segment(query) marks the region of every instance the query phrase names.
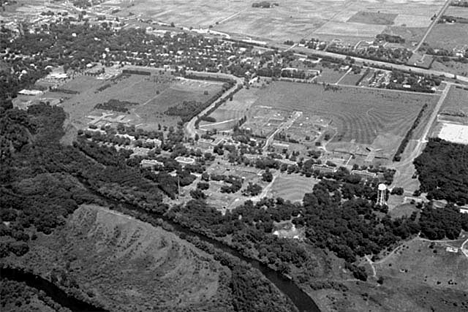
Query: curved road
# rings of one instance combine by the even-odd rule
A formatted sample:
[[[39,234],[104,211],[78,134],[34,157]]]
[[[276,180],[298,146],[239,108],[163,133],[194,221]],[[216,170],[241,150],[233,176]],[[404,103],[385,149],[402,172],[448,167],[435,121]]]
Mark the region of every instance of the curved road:
[[[219,73],[209,73],[205,72],[187,71],[187,73],[191,74],[195,74],[201,76],[205,75],[206,76],[214,77],[227,78],[235,80],[236,84],[231,88],[225,91],[225,93],[208,107],[206,108],[196,116],[191,119],[185,126],[186,133],[189,137],[194,138],[197,133],[195,125],[197,119],[205,114],[211,109],[216,106],[219,102],[227,97],[233,91],[239,86],[242,86],[244,82],[243,79],[232,75]]]

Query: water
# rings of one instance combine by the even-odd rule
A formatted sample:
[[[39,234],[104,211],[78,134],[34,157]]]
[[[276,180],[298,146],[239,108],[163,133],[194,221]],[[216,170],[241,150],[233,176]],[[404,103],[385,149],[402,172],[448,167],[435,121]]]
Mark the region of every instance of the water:
[[[94,306],[91,304],[80,300],[67,294],[61,289],[54,284],[39,276],[18,269],[10,268],[0,268],[0,276],[3,278],[20,282],[25,282],[29,286],[43,291],[54,301],[62,306],[67,308],[75,312],[107,312],[107,310]]]
[[[124,203],[105,197],[89,188],[91,192],[110,204],[114,207],[123,207],[126,209],[139,212],[148,216],[161,219],[171,225],[176,232],[191,236],[195,236],[203,241],[211,244],[217,248],[234,256],[248,263],[253,267],[257,269],[286,296],[292,301],[299,311],[304,312],[320,312],[320,310],[311,297],[309,296],[291,280],[280,273],[270,268],[266,265],[258,261],[246,257],[236,250],[220,242],[202,234],[195,232],[176,223],[164,215],[145,211],[145,210],[134,205]]]

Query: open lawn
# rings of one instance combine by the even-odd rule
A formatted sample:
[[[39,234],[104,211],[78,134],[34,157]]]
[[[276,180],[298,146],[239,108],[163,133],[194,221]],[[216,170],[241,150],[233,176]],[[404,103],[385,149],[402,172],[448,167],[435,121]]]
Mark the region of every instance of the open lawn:
[[[420,211],[413,204],[409,203],[405,203],[397,206],[389,211],[389,215],[394,219],[403,217],[407,217],[409,218],[413,212]],[[403,196],[399,196],[391,195],[391,197],[401,197]]]
[[[268,197],[274,197],[272,198],[280,197],[286,200],[290,200],[292,202],[302,202],[304,195],[311,192],[314,185],[319,182],[313,178],[309,178],[295,174],[288,174],[284,173],[276,178],[269,192]]]
[[[333,138],[332,142],[353,142],[370,145],[381,141],[375,139],[387,137],[386,141],[378,144],[380,149],[393,150],[399,143],[399,139],[393,140],[395,136],[401,139],[409,129],[424,104],[429,104],[429,112],[437,100],[437,96],[405,93],[383,90],[340,86],[337,91],[326,91],[321,84],[307,84],[284,82],[280,81],[272,84],[267,88],[259,91],[259,98],[255,103],[253,108],[264,106],[274,110],[291,112],[300,111],[307,115],[314,115],[333,120],[330,125],[337,128],[338,133]],[[262,116],[250,116],[251,121]],[[388,137],[393,144],[389,146]]]
[[[170,126],[174,126],[181,120],[179,116],[169,116],[164,113],[171,107],[177,106],[186,101],[195,101],[204,103],[222,89],[221,83],[182,79],[178,79],[166,74],[154,73],[150,76],[136,75],[125,75],[113,80],[101,80],[88,76],[80,76],[61,86],[60,89],[71,91],[77,94],[72,94],[60,92],[49,92],[43,95],[48,98],[64,98],[62,105],[65,111],[69,114],[72,121],[77,127],[85,127],[92,120],[87,116],[101,116],[103,112],[112,115],[104,121],[108,121],[120,115],[119,121],[137,125],[148,130],[157,128],[158,124]],[[100,109],[96,109],[96,105],[108,102],[110,100],[115,100],[136,103],[125,108],[129,111],[104,111]]]
[[[443,6],[444,0],[413,1],[405,0],[385,0],[377,2],[372,0],[355,2],[350,0],[340,1],[329,0],[321,1],[290,0],[274,1],[279,5],[267,9],[253,8],[251,2],[229,0],[208,2],[200,0],[191,1],[187,0],[161,1],[151,0],[122,1],[122,14],[131,13],[167,23],[173,22],[177,26],[182,26],[198,28],[207,28],[212,26],[214,30],[270,40],[283,41],[287,39],[297,41],[303,38],[330,36],[340,36],[347,41],[353,41],[357,38],[364,38],[369,39],[374,37],[385,29],[386,25],[391,25],[407,27],[427,27],[430,23],[430,18]]]

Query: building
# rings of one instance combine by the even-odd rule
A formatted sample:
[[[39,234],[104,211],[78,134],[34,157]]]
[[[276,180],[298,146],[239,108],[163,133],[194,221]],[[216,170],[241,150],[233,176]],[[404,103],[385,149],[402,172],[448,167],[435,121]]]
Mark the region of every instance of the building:
[[[154,168],[154,166],[160,166],[164,167],[164,163],[161,162],[153,159],[144,159],[140,162],[140,166],[143,168]]]
[[[195,159],[188,157],[179,156],[174,159],[180,164],[183,165],[193,164],[195,163]]]
[[[24,89],[18,92],[18,93],[22,95],[32,96],[41,95],[43,94],[43,92],[39,90],[30,90]]]

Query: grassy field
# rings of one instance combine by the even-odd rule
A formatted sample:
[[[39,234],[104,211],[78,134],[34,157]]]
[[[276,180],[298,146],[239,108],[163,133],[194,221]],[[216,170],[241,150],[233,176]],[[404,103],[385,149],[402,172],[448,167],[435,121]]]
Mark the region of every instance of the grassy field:
[[[436,60],[437,61],[434,61],[431,67],[434,70],[453,73],[454,74],[465,76],[468,76],[468,64],[466,64],[459,62],[452,61],[444,62],[440,62]]]
[[[371,39],[384,30],[386,26],[392,24],[396,26],[411,27],[427,27],[430,23],[430,17],[440,9],[444,2],[443,0],[426,0],[422,6],[420,2],[405,0],[386,0],[377,2],[369,0],[357,2],[349,0],[341,1],[328,0],[319,2],[313,2],[301,0],[283,0],[276,3],[280,5],[267,9],[252,8],[252,2],[227,0],[210,2],[199,0],[192,1],[186,0],[165,1],[145,0],[138,0],[132,2],[126,1],[121,4],[123,9],[121,14],[125,15],[130,12],[136,15],[142,14],[143,16],[168,23],[174,22],[176,26],[197,27],[206,28],[212,25],[214,30],[238,34],[250,37],[256,37],[268,40],[283,41],[288,39],[296,41],[302,38],[338,36],[348,42],[363,39]]]
[[[379,261],[374,264],[378,276],[386,276],[404,281],[409,281],[427,285],[427,286],[465,291],[468,289],[468,258],[461,251],[455,252],[451,252],[447,251],[447,247],[459,248],[467,236],[457,241],[432,242],[416,238],[406,243],[395,252]]]
[[[69,114],[72,121],[77,127],[86,127],[91,120],[88,116],[100,116],[104,112],[112,114],[108,119],[120,117],[121,122],[137,125],[148,130],[157,129],[158,124],[170,126],[174,126],[181,120],[179,116],[170,116],[165,114],[169,107],[176,106],[184,101],[192,101],[205,102],[221,89],[221,83],[192,80],[179,80],[169,75],[153,73],[153,76],[131,75],[125,75],[112,81],[99,80],[89,76],[79,76],[59,88],[77,92],[77,94],[70,94],[59,92],[49,92],[43,95],[47,98],[64,98],[62,105],[65,111]],[[137,103],[137,105],[129,106],[127,113],[123,112],[104,111],[94,108],[97,104],[106,102],[112,99]],[[107,85],[109,86],[101,91],[99,88]]]
[[[395,218],[407,217],[409,218],[413,212],[418,211],[420,211],[412,204],[408,203],[406,204],[402,204],[397,206],[389,211],[389,214],[392,218],[397,219]]]
[[[468,18],[468,8],[461,7],[449,6],[446,11],[444,15],[457,17]]]
[[[456,24],[439,24],[435,26],[427,38],[425,42],[429,44],[432,48],[441,48],[451,50],[456,47],[466,45],[468,44],[468,24],[454,23]]]
[[[442,113],[463,114],[468,117],[468,88],[465,89],[456,87],[452,87],[447,96],[442,107],[441,112]]]
[[[276,178],[268,194],[268,197],[274,197],[272,198],[280,197],[286,200],[290,200],[292,202],[302,202],[305,193],[310,193],[314,185],[319,182],[313,178],[309,178],[295,174],[282,174]]]
[[[351,17],[348,21],[348,22],[352,22],[365,24],[376,25],[390,25],[394,24],[394,21],[398,14],[394,14],[375,12],[370,12],[360,11]]]
[[[410,94],[405,94],[383,90],[345,87],[340,86],[338,91],[325,91],[323,86],[319,85],[282,82],[276,82],[259,92],[259,98],[255,103],[253,108],[260,106],[268,106],[274,109],[289,111],[301,111],[307,115],[315,115],[332,120],[331,126],[338,128],[338,134],[333,138],[333,142],[355,142],[361,144],[373,144],[377,138],[385,138],[388,145],[389,136],[402,138],[410,127],[424,104],[429,104],[429,108],[435,104],[437,97],[432,95]],[[397,146],[385,146],[388,150]],[[390,140],[398,145],[399,140]]]

